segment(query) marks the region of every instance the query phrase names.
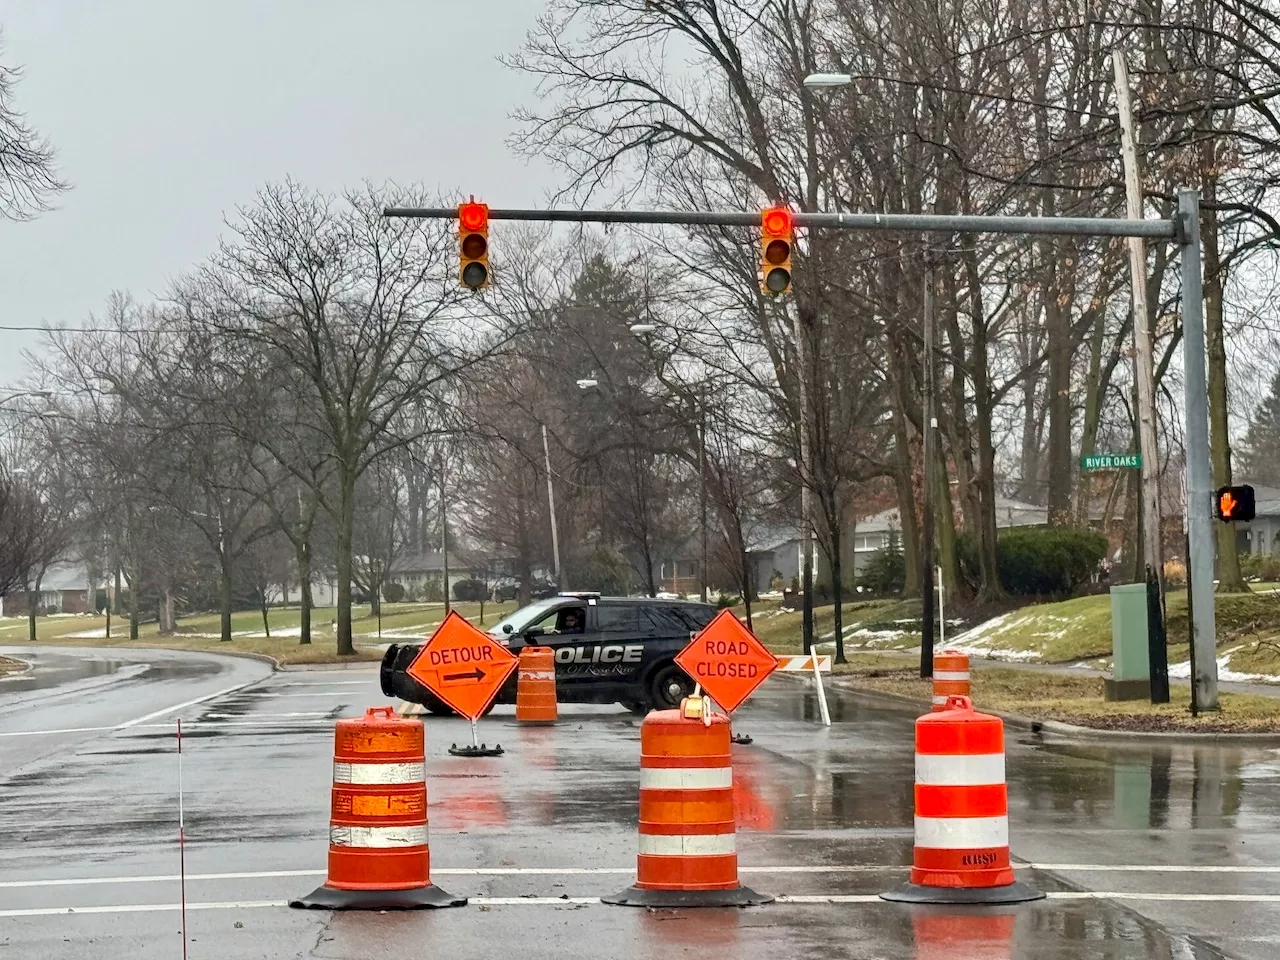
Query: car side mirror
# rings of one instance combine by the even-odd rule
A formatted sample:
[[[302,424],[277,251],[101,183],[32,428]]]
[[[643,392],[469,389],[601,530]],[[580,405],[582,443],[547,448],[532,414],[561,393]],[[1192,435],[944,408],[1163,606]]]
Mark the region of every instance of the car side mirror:
[[[509,623],[503,625],[503,632],[506,634],[511,634],[513,631],[513,626]]]
[[[545,629],[541,626],[531,626],[524,631],[524,636],[527,638],[535,638],[545,635]]]

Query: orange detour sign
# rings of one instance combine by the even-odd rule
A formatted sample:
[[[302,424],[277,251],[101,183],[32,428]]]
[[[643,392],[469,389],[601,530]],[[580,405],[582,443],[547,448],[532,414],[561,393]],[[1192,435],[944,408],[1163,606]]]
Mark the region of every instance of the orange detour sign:
[[[675,659],[676,663],[718,703],[728,712],[734,711],[779,665],[779,661],[738,619],[729,609],[721,611],[690,643]]]
[[[483,714],[518,663],[516,656],[488,635],[471,625],[455,611],[451,611],[406,670],[407,674],[430,690],[456,712],[474,721]]]

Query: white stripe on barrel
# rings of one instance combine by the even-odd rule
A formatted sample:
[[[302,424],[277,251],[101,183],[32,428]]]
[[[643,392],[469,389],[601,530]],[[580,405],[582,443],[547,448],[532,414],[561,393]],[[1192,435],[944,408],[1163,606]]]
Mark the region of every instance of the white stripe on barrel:
[[[1005,783],[1005,755],[1000,754],[951,755],[937,755],[917,754],[915,762],[916,784],[923,785],[954,786],[1000,785]]]
[[[555,671],[533,670],[524,670],[519,674],[519,678],[524,679],[543,681],[552,681],[556,679]]]
[[[736,835],[732,832],[719,834],[673,835],[640,834],[638,853],[643,856],[720,856],[736,854]]]
[[[958,817],[936,818],[915,816],[915,847],[920,848],[969,850],[1008,846],[1008,816],[988,817]]]
[[[428,846],[429,836],[427,824],[417,825],[389,826],[330,826],[330,845],[340,847],[371,848],[390,848]]]
[[[425,783],[425,762],[364,763],[334,762],[333,782],[356,785],[383,785]]]
[[[933,679],[941,681],[966,681],[970,680],[970,673],[968,670],[962,671],[941,671],[935,670],[933,674]]]
[[[690,768],[658,768],[642,767],[640,773],[640,789],[681,790],[727,789],[732,787],[732,767]]]

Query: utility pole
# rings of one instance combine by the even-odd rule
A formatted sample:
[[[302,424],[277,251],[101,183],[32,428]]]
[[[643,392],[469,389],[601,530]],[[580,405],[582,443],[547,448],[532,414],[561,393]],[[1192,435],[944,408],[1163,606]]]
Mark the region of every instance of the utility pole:
[[[934,295],[932,274],[926,258],[924,276],[922,321],[924,346],[922,386],[923,400],[923,503],[921,564],[922,588],[922,638],[920,660],[920,676],[927,679],[933,675],[934,640],[935,636],[934,571],[934,456],[936,416],[934,406],[935,367],[933,358],[934,348]]]
[[[443,453],[438,458],[440,489],[440,504],[439,513],[441,528],[441,546],[443,566],[442,570],[444,607],[447,615],[451,612],[447,527],[446,494],[446,488]]]
[[[1181,258],[1184,361],[1184,400],[1186,412],[1187,492],[1186,510],[1188,527],[1190,564],[1188,572],[1193,631],[1194,671],[1192,679],[1199,711],[1218,711],[1214,578],[1215,542],[1211,518],[1212,484],[1209,454],[1207,381],[1202,281],[1202,258],[1199,224],[1199,196],[1196,190],[1179,190],[1178,209],[1181,222]]]
[[[794,325],[796,346],[799,413],[799,431],[800,451],[799,474],[801,482],[801,541],[803,649],[804,654],[811,654],[814,638],[811,503],[809,465],[809,409],[807,383],[807,353],[803,323],[797,310]]]
[[[540,424],[545,466],[553,553],[554,573],[558,591],[564,591],[568,589],[563,581],[558,539],[558,528],[557,524],[547,430],[545,424]]]
[[[700,573],[701,599],[703,603],[708,603],[708,502],[707,479],[707,425],[706,386],[705,381],[700,385],[699,396],[700,426],[699,431],[700,504],[700,522],[701,548]],[[744,597],[742,601],[746,602],[748,598]]]
[[[1161,611],[1164,611],[1164,585],[1159,490],[1159,462],[1156,444],[1156,419],[1153,352],[1149,324],[1145,240],[1138,236],[1128,238],[1133,308],[1134,354],[1134,375],[1137,386],[1139,447],[1141,456],[1141,502],[1144,564],[1148,579],[1154,576],[1159,586]],[[1136,128],[1134,123],[1128,73],[1123,53],[1117,49],[1112,54],[1120,122],[1123,163],[1126,189],[1126,215],[1131,220],[1143,219],[1141,182],[1138,161]]]

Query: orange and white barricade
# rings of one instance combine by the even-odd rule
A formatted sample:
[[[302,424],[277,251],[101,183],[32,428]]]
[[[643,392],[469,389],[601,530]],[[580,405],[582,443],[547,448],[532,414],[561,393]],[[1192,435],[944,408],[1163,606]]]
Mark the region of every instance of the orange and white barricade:
[[[778,672],[811,672],[814,678],[815,692],[819,705],[822,722],[826,727],[831,725],[830,715],[821,673],[830,673],[832,669],[832,656],[815,653],[810,655],[785,655],[777,657],[779,663]]]
[[[881,896],[887,900],[924,903],[1010,903],[1043,898],[1043,894],[1016,880],[1010,861],[1003,725],[1001,718],[975,712],[968,697],[950,697],[942,710],[918,718],[915,724],[915,843],[910,882]]]
[[[633,906],[658,907],[739,906],[770,902],[773,898],[740,885],[738,874],[729,716],[709,713],[705,698],[686,698],[677,710],[653,711],[645,717],[641,729],[639,840],[636,884],[616,895],[602,898],[605,903]]]
[[[519,654],[516,706],[516,718],[518,723],[543,725],[556,723],[558,716],[554,651],[548,647],[526,647]]]
[[[948,699],[953,696],[971,697],[970,667],[968,655],[949,649],[933,655],[933,671],[932,710],[936,712],[944,710]]]
[[[425,768],[425,728],[420,720],[398,717],[392,707],[369,708],[363,718],[338,720],[336,724],[327,881],[306,897],[290,902],[291,907],[330,909],[408,909],[466,905],[466,899],[454,897],[431,884]]]

